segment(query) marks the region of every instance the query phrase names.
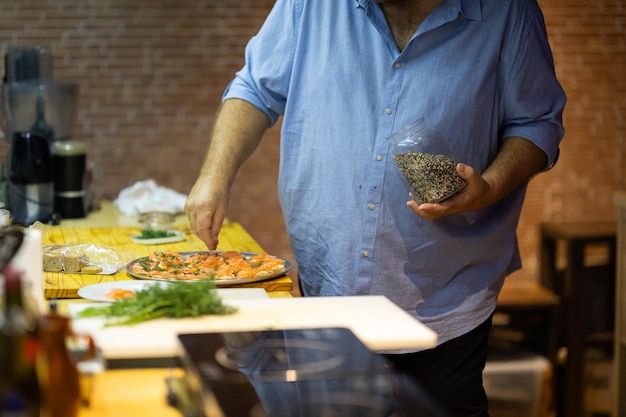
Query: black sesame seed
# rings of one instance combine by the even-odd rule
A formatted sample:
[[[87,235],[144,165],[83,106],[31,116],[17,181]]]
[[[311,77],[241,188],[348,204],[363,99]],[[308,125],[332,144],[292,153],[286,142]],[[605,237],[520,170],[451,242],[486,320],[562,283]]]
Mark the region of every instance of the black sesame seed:
[[[456,162],[451,158],[445,155],[434,154],[415,152],[407,152],[394,155],[394,158],[398,167],[407,181],[411,189],[416,200],[421,203],[436,203],[442,201],[455,193],[465,186],[466,182],[460,177],[456,171]]]

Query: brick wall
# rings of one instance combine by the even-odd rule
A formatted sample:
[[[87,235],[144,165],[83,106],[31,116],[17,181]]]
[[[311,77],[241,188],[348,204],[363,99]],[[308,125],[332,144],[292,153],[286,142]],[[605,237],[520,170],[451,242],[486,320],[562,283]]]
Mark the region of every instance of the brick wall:
[[[99,1],[79,0],[23,1],[0,1],[0,52],[3,56],[8,47],[41,45],[50,47],[53,53],[55,80],[80,83],[79,112],[73,137],[86,141],[90,159],[96,168],[93,189],[97,198],[115,198],[120,190],[139,180],[154,178],[158,183],[185,193],[189,191],[203,158],[210,127],[223,90],[243,61],[242,52],[246,41],[255,33],[272,4],[273,0],[241,0],[234,2],[211,0],[115,0]],[[566,133],[559,164],[553,171],[538,177],[531,183],[519,230],[524,269],[511,277],[511,281],[523,283],[536,281],[538,224],[543,221],[570,220],[610,220],[615,218],[612,198],[614,191],[626,189],[624,122],[626,98],[624,82],[626,2],[600,0],[593,2],[561,0],[541,0],[555,57],[556,69],[569,98],[565,115]],[[229,217],[242,223],[267,251],[292,259],[275,192],[279,138],[277,127],[268,132],[261,146],[242,169],[234,186]],[[1,143],[0,158],[5,160],[8,144]]]

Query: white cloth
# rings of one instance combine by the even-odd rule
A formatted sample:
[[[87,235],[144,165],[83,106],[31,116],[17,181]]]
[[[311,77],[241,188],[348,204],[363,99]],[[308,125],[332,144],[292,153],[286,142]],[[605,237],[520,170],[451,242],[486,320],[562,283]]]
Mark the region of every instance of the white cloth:
[[[184,212],[184,204],[188,195],[158,185],[153,179],[149,179],[144,181],[139,181],[131,186],[121,190],[114,203],[121,212],[126,215],[135,215],[152,211],[162,211],[176,214]]]

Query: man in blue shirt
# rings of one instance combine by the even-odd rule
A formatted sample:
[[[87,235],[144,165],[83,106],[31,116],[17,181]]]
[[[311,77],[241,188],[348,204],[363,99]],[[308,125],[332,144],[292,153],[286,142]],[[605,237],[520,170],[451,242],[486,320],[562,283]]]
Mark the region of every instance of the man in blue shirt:
[[[230,187],[241,164],[254,151],[266,129],[283,116],[278,195],[298,267],[303,296],[383,294],[438,333],[439,347],[423,352],[396,352],[388,358],[418,377],[436,398],[445,402],[455,416],[486,415],[486,401],[481,379],[486,353],[487,333],[500,289],[507,275],[521,267],[516,229],[528,181],[538,173],[551,168],[558,158],[565,95],[555,75],[543,17],[536,0],[278,0],[257,35],[250,40],[245,53],[246,63],[225,91],[205,162],[185,206],[193,231],[212,249],[216,247],[218,234],[227,209]],[[457,172],[468,185],[452,197],[438,204],[420,204],[408,198],[408,189],[394,164],[387,137],[420,118],[439,132],[457,162]]]

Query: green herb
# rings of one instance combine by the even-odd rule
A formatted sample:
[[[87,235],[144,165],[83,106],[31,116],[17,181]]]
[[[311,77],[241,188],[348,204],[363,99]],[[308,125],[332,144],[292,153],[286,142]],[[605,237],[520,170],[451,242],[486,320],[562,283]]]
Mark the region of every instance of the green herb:
[[[141,233],[142,234],[137,236],[137,238],[142,239],[151,239],[160,238],[173,237],[178,235],[174,232],[164,230],[142,229]]]
[[[142,268],[146,271],[150,271],[150,262],[149,257],[143,257],[145,258],[141,258],[138,262]]]
[[[78,313],[77,317],[103,317],[107,319],[106,326],[123,325],[128,325],[159,318],[172,318],[195,317],[206,315],[222,315],[231,314],[237,311],[236,307],[225,305],[215,289],[215,284],[211,281],[201,281],[197,282],[181,282],[162,285],[158,283],[136,292],[134,298],[121,299],[102,307],[90,307]]]

